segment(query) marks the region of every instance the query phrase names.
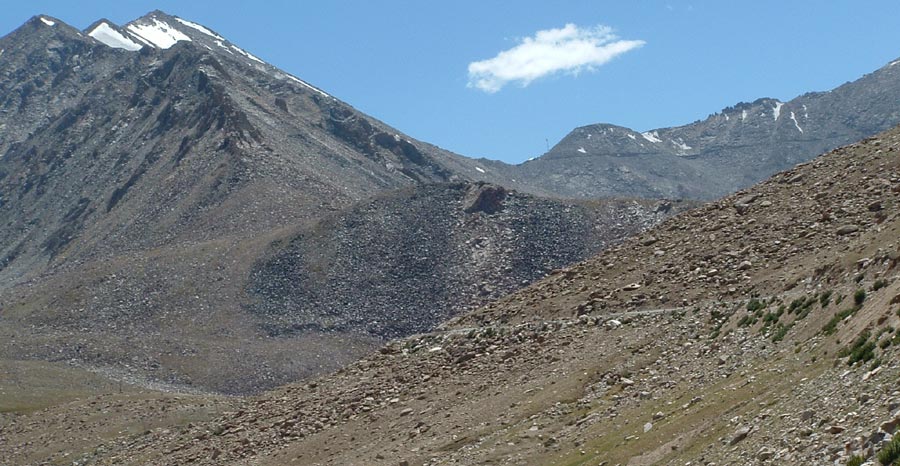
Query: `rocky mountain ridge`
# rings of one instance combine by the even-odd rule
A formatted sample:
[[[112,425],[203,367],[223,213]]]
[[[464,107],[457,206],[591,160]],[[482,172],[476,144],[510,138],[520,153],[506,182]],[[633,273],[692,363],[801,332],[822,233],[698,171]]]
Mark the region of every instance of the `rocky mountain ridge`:
[[[516,179],[539,189],[552,189],[556,194],[568,197],[622,196],[713,199],[750,186],[779,171],[787,169],[841,145],[848,144],[900,124],[900,113],[894,104],[900,96],[900,60],[896,60],[871,73],[826,92],[811,92],[785,102],[770,98],[763,98],[726,108],[702,120],[687,125],[639,132],[615,125],[599,124],[576,128],[544,155],[517,167]]]

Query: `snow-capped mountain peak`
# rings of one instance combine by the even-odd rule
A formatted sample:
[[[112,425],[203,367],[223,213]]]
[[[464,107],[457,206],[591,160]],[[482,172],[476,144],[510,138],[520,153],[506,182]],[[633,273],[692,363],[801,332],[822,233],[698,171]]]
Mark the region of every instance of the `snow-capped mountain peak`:
[[[110,47],[132,51],[136,51],[142,48],[141,44],[129,37],[130,35],[105,20],[101,20],[89,29],[87,34],[96,40]]]
[[[126,28],[130,33],[136,35],[146,43],[151,44],[157,48],[163,49],[167,49],[171,47],[176,43],[180,41],[191,41],[191,38],[175,27],[164,21],[156,17],[145,18],[138,20],[127,25]]]

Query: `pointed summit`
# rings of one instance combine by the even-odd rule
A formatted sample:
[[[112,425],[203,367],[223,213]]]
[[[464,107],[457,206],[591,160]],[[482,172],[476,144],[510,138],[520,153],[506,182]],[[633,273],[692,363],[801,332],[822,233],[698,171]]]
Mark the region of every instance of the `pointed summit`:
[[[175,22],[173,18],[158,10],[154,11],[126,25],[125,29],[146,45],[162,49],[167,49],[181,41],[189,41],[193,40],[171,23]]]

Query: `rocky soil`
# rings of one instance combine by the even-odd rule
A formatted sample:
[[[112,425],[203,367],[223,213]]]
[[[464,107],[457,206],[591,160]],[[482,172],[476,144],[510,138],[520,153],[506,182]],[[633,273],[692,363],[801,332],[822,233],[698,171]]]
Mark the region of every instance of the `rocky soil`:
[[[275,253],[253,269],[249,292],[251,312],[266,316],[265,325],[275,335],[312,328],[322,331],[355,331],[383,338],[394,338],[427,331],[449,318],[510,293],[557,269],[579,261],[692,205],[687,203],[628,200],[569,202],[539,198],[487,184],[445,184],[388,193],[327,218],[273,248]]]

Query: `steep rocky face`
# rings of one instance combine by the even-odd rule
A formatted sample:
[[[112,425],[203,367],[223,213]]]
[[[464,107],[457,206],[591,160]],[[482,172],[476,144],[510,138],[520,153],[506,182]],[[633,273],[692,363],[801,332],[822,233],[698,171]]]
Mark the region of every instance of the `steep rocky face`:
[[[805,94],[787,102],[766,98],[729,107],[703,120],[684,126],[652,130],[642,133],[626,128],[604,124],[591,125],[575,129],[546,154],[516,168],[518,179],[523,183],[566,196],[585,197],[620,195],[655,197],[710,199],[750,186],[774,173],[810,159],[823,152],[877,133],[900,123],[900,111],[894,103],[900,98],[900,68],[897,60],[853,82],[845,84],[831,91]]]
[[[4,276],[14,281],[62,254],[83,258],[95,253],[159,245],[188,234],[192,240],[257,232],[304,219],[315,213],[344,206],[371,192],[425,182],[444,181],[454,177],[424,145],[419,145],[311,86],[264,63],[205,28],[156,12],[121,29],[120,37],[132,30],[150,37],[129,36],[142,46],[137,52],[111,47],[90,35],[108,22],[102,22],[82,33],[48,17],[37,17],[3,40],[4,70],[0,91],[4,94],[0,169],[5,217],[2,235]]]
[[[336,369],[375,348],[386,337],[426,330],[442,319],[536,279],[551,269],[576,261],[664,217],[653,202],[616,202],[588,206],[510,195],[500,186],[474,188],[470,180],[507,178],[491,175],[484,164],[412,139],[309,84],[266,63],[206,27],[156,11],[121,27],[101,19],[82,32],[46,15],[36,16],[0,42],[0,359],[64,361],[141,382],[156,381],[232,393],[246,393]],[[410,281],[386,287],[372,285],[398,273],[409,274]],[[368,238],[389,255],[374,254],[353,238]],[[378,316],[379,324],[364,324],[366,314]],[[452,266],[442,267],[440,253],[452,258]],[[322,268],[322,253],[335,263]],[[471,187],[473,200],[460,200]]]
[[[266,316],[267,328],[276,335],[308,329],[363,332],[382,338],[392,338],[427,331],[459,312],[496,299],[539,278],[556,269],[593,254],[685,208],[654,201],[616,201],[567,202],[533,197],[488,184],[441,184],[389,193],[325,218],[281,244],[277,244],[273,256],[259,264],[253,272],[249,291],[253,312]]]
[[[290,385],[245,402],[232,413],[183,429],[159,428],[140,436],[121,437],[83,456],[90,464],[139,464],[162,460],[200,464],[500,464],[767,464],[847,464],[852,454],[872,460],[887,444],[898,423],[896,378],[900,373],[900,242],[900,128],[837,150],[740,193],[677,216],[590,259],[452,321],[436,331],[391,342],[380,351],[332,375],[304,384]],[[46,427],[42,419],[53,411],[15,424],[21,443]]]

